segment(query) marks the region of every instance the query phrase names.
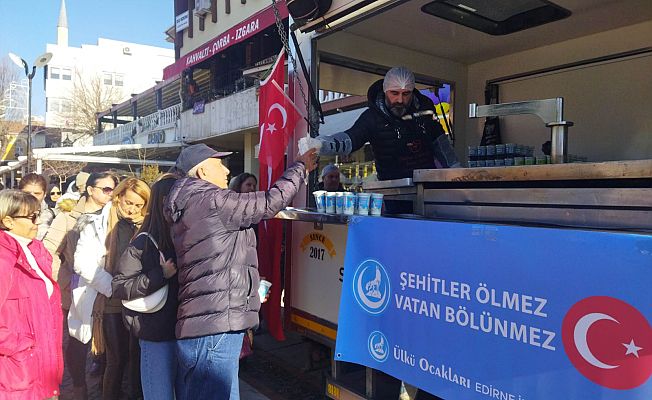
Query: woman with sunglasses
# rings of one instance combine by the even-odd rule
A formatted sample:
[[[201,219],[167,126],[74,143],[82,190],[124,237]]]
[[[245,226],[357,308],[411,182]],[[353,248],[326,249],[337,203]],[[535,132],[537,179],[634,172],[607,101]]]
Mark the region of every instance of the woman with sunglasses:
[[[97,213],[110,201],[113,190],[118,183],[117,177],[108,172],[91,173],[88,178],[85,192],[70,212],[61,211],[55,218],[49,228],[43,242],[53,258],[53,275],[61,287],[62,306],[64,317],[64,333],[68,335],[68,325],[67,320],[71,306],[71,290],[78,286],[79,277],[73,274],[74,255],[80,231],[84,224],[84,220]],[[85,342],[71,334],[65,350],[66,365],[73,381],[73,394],[75,399],[83,400],[87,399],[86,370],[86,362],[89,349],[90,335]],[[78,319],[71,325],[75,327],[82,323]],[[73,309],[73,315],[78,315],[77,311]]]
[[[74,269],[80,276],[80,286],[73,290],[73,297],[76,301],[76,291],[81,291],[80,296],[83,304],[80,308],[81,325],[78,332],[87,342],[92,335],[93,353],[100,354],[106,350],[106,367],[103,378],[103,399],[119,399],[125,367],[129,364],[128,378],[130,385],[129,398],[140,398],[139,349],[137,339],[132,337],[122,323],[122,305],[120,300],[112,298],[111,280],[117,269],[118,260],[143,222],[150,195],[150,187],[143,181],[136,178],[127,178],[118,184],[112,193],[112,201],[104,206],[100,215],[95,216],[81,231],[74,258]],[[102,191],[110,191],[104,187]]]
[[[22,191],[26,192],[36,197],[39,202],[41,215],[40,218],[40,222],[36,239],[41,240],[45,236],[50,225],[55,216],[54,211],[49,208],[45,200],[47,191],[47,181],[42,175],[34,173],[28,173],[20,180],[18,188]]]
[[[1,190],[0,195],[0,268],[2,275],[0,282],[0,399],[46,399],[57,397],[63,373],[63,361],[61,345],[62,331],[62,320],[59,289],[51,270],[52,258],[40,241],[36,240],[40,210],[40,202],[30,194],[16,190]]]
[[[61,197],[62,193],[60,187],[57,185],[50,185],[48,192],[48,195],[45,200],[47,204],[50,209],[56,209],[57,202]]]
[[[138,338],[141,350],[140,369],[144,400],[175,400],[175,377],[177,368],[175,326],[177,319],[177,304],[178,282],[176,276],[175,252],[170,233],[170,227],[163,214],[164,201],[178,176],[171,174],[166,174],[153,184],[148,210],[141,228],[119,261],[112,285],[114,298],[130,300],[147,296],[168,285],[167,297],[161,309],[155,312],[138,312],[124,307],[124,321],[132,335]]]

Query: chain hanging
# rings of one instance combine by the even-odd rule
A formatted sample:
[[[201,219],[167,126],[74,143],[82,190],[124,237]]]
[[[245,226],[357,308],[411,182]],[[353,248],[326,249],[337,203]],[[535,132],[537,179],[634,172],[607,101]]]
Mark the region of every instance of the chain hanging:
[[[283,24],[277,4],[277,0],[272,0],[272,5],[275,16],[275,21],[278,33],[282,42],[283,47],[292,64],[293,69],[297,75],[300,70],[297,66],[296,59],[290,49],[288,37]],[[319,128],[312,117],[314,111],[309,102],[305,93],[301,79],[297,76],[296,82],[297,82],[306,110],[308,114],[306,119],[310,127],[313,132],[318,132]]]

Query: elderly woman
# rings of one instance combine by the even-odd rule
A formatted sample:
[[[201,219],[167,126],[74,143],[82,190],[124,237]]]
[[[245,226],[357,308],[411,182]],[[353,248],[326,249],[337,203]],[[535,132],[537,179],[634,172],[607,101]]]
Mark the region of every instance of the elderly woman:
[[[62,339],[62,317],[59,288],[52,276],[52,258],[41,242],[35,239],[37,234],[41,204],[33,195],[17,190],[2,190],[0,194],[0,268],[2,275],[0,282],[0,398],[41,399],[56,397],[63,374]]]
[[[71,307],[68,319],[70,334],[87,344],[92,335],[94,353],[98,354],[106,350],[107,363],[103,379],[103,399],[119,399],[123,373],[129,361],[130,398],[140,398],[139,348],[137,339],[131,336],[124,326],[121,313],[122,305],[120,300],[112,298],[111,281],[117,270],[117,263],[133,237],[142,224],[150,194],[150,188],[145,182],[136,178],[127,178],[118,184],[112,192],[112,201],[106,204],[99,215],[92,216],[87,224],[81,230],[74,257],[74,269],[81,277],[79,285],[73,292],[76,314]]]

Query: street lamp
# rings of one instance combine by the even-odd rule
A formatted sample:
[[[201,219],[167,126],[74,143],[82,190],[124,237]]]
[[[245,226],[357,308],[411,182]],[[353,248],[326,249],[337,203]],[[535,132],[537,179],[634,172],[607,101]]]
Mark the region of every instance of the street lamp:
[[[25,74],[28,79],[28,128],[27,151],[27,173],[31,172],[32,150],[32,126],[31,122],[32,114],[31,110],[32,90],[32,80],[35,75],[37,67],[45,67],[51,59],[53,55],[48,52],[38,57],[34,63],[31,73],[29,71],[29,66],[25,60],[13,53],[9,53],[10,59],[17,65],[24,68]]]

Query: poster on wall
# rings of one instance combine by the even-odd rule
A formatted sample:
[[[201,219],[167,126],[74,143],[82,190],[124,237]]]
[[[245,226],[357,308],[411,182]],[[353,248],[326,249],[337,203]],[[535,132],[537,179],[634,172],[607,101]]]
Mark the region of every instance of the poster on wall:
[[[640,400],[652,398],[652,329],[649,322],[652,317],[652,236],[640,234],[381,218],[357,217],[349,226],[335,356],[337,360],[361,364],[382,371],[445,399],[565,399]]]

